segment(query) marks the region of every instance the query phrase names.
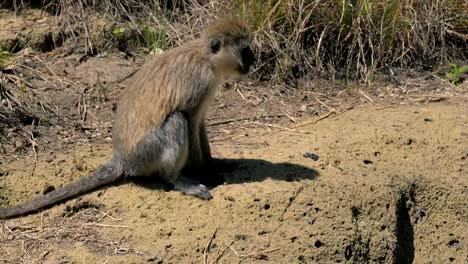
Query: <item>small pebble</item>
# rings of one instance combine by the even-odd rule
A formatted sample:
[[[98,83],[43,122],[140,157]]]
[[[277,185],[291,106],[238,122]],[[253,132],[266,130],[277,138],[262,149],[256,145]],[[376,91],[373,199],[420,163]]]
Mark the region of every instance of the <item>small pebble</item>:
[[[316,161],[320,158],[319,157],[317,154],[313,153],[312,153],[307,152],[303,154],[304,159],[305,158],[309,158],[315,161]]]

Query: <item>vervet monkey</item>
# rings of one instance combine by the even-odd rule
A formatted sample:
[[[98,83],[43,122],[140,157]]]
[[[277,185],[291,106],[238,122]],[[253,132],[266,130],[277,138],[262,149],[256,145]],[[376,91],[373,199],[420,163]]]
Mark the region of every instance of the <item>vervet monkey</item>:
[[[216,88],[225,77],[242,76],[248,73],[253,66],[254,55],[250,47],[252,35],[247,25],[238,18],[221,19],[209,26],[201,37],[176,48],[163,52],[145,63],[132,78],[130,84],[123,92],[117,107],[113,129],[113,156],[111,160],[96,171],[75,182],[28,202],[8,208],[0,208],[0,218],[12,217],[31,212],[63,200],[89,191],[123,177],[140,176],[155,176],[172,184],[177,191],[203,199],[211,199],[212,195],[205,186],[194,180],[181,176],[182,168],[189,172],[203,167],[211,158],[210,148],[204,122],[208,105],[215,93]]]

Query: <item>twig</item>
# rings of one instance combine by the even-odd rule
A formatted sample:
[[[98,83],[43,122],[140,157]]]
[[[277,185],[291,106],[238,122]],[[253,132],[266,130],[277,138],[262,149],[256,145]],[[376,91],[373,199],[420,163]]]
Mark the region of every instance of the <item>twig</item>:
[[[236,89],[236,90],[245,101],[247,99],[245,97],[239,89]]]
[[[78,111],[81,122],[84,123],[86,120],[88,112],[87,108],[86,97],[86,93],[88,89],[88,87],[85,87],[80,95],[80,97],[78,103]],[[82,108],[84,109],[81,109]]]
[[[43,74],[45,74],[40,71],[25,65],[19,64],[18,65],[18,66],[32,71],[35,72],[36,72],[37,76],[38,76],[43,80],[48,83],[57,88],[59,88],[59,87],[48,79],[42,76]]]
[[[252,124],[263,126],[275,128],[283,130],[288,131],[294,132],[302,134],[309,134],[306,132],[297,130],[292,128],[282,127],[277,125],[271,124],[267,124],[253,121]]]
[[[321,116],[317,119],[315,120],[302,123],[295,126],[295,128],[308,125],[313,124],[315,124],[320,121],[327,118],[333,114],[335,113],[336,115],[336,111],[335,110],[331,110],[326,114]]]
[[[29,235],[25,232],[24,232],[20,234],[28,238],[35,240],[42,241],[46,241],[46,239],[36,237]]]
[[[118,225],[101,224],[99,223],[86,223],[83,225],[88,226],[95,226],[104,227],[121,228],[130,228],[130,226]]]
[[[41,260],[50,253],[50,250],[47,250],[41,254],[38,259],[39,260]]]
[[[103,262],[100,264],[106,264],[110,262],[110,258],[107,259]]]
[[[239,121],[248,120],[252,118],[253,117],[242,117],[240,118],[234,118],[218,121],[216,122],[210,123],[206,126],[215,126],[223,124],[226,124]]]
[[[111,216],[109,213],[111,210],[106,211],[108,212],[103,212],[103,215],[95,221],[98,222],[103,219],[103,218],[107,216],[108,217],[115,221],[122,221],[122,219],[118,219]]]
[[[452,88],[456,87],[454,86],[456,85],[454,85],[448,81],[441,78],[435,74],[433,73],[431,73],[431,77],[432,76],[435,78],[448,85]]]
[[[352,105],[351,105],[346,108],[340,112],[335,115],[334,117],[336,117],[346,112],[355,108],[357,106],[354,104]]]
[[[447,31],[447,33],[454,35],[460,38],[465,40],[466,42],[468,39],[468,34],[462,33],[449,29],[445,30]]]
[[[141,69],[139,68],[137,69],[136,69],[122,78],[117,81],[116,83],[120,83],[119,84],[131,77],[137,72]]]
[[[263,250],[259,252],[253,252],[246,254],[240,254],[231,246],[229,246],[229,248],[237,257],[242,258],[246,258],[259,255],[266,255],[264,254],[268,253],[279,250],[281,249],[278,247],[276,248]]]
[[[287,118],[294,123],[296,123],[297,122],[295,118],[290,115],[284,110],[282,110],[282,111]]]
[[[7,152],[3,144],[0,142],[0,147],[2,148],[4,156],[5,155],[7,154]]]
[[[11,233],[16,230],[24,231],[27,230],[34,230],[38,227],[34,226],[27,226],[25,225],[29,225],[37,223],[39,221],[32,221],[28,222],[14,225],[10,225],[10,226],[5,223],[7,222],[3,222],[2,225],[2,227],[4,227]]]
[[[313,121],[313,124],[315,124],[320,121],[327,118],[333,114],[336,114],[336,111],[334,110],[329,111],[327,114],[326,114],[321,117],[320,117],[316,120]]]
[[[28,133],[30,138],[29,139],[32,149],[34,157],[34,164],[32,172],[31,176],[32,175],[34,175],[35,170],[37,166],[38,160],[37,155],[36,148],[38,145],[33,134],[32,130],[28,130],[22,127],[22,130],[27,133]],[[33,119],[31,126],[33,130],[34,128],[34,120]]]
[[[214,264],[218,262],[222,256],[223,256],[227,249],[229,249],[235,241],[234,239],[233,241],[222,250],[210,264]]]
[[[64,87],[62,79],[60,79],[52,69],[37,56],[33,56],[35,59],[42,63],[42,64],[56,79],[60,82],[62,90]]]
[[[383,106],[382,106],[374,108],[375,111],[376,109],[376,111],[385,109],[390,108],[394,108],[397,106],[393,105],[385,105]]]
[[[323,102],[319,99],[316,97],[314,97],[319,103],[325,107],[330,111],[335,111],[335,109],[330,107]]]
[[[420,97],[435,98],[451,99],[455,96],[451,95],[437,94],[424,94],[419,96],[422,96]]]
[[[338,116],[349,110],[353,109],[355,106],[356,105],[351,105],[342,111],[338,113],[337,112],[333,110],[315,120],[302,123],[295,126],[295,128],[312,124],[315,124],[320,121],[329,117],[333,114],[335,114],[334,118],[335,117]]]
[[[209,246],[210,247],[213,240],[218,230],[218,227],[216,227],[207,244],[204,250],[204,264],[207,264],[207,254],[209,250]]]
[[[238,118],[232,118],[219,121],[213,122],[206,125],[208,126],[214,126],[231,123],[241,121],[248,120],[256,118],[257,117],[242,117]],[[264,118],[273,117],[280,117],[287,116],[284,114],[274,114],[272,115],[261,116]]]
[[[451,99],[455,96],[439,95],[423,95],[415,99],[410,100],[412,101],[421,102],[438,102],[444,100]]]
[[[4,74],[5,78],[13,82],[15,82],[16,85],[20,86],[22,82],[23,83],[26,84],[29,88],[33,88],[34,86],[29,82],[25,80],[25,79],[15,75],[9,74]]]
[[[367,99],[373,104],[375,103],[373,99],[365,93],[363,92],[365,91],[359,90],[359,93],[365,97]]]

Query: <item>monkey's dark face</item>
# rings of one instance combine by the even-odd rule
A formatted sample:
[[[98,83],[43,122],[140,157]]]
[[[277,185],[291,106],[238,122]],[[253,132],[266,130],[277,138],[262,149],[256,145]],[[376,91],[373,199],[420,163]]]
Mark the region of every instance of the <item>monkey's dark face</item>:
[[[247,47],[242,48],[240,52],[241,62],[239,69],[240,73],[245,74],[249,73],[253,67],[255,60],[254,54],[251,49],[250,46],[245,46]]]
[[[251,40],[250,38],[242,39],[234,43],[227,43],[222,40],[223,39],[213,38],[210,43],[209,50],[213,54],[212,61],[217,69],[218,69],[226,75],[234,77],[238,77],[246,74],[250,72],[253,68],[255,60],[255,56],[250,47]]]

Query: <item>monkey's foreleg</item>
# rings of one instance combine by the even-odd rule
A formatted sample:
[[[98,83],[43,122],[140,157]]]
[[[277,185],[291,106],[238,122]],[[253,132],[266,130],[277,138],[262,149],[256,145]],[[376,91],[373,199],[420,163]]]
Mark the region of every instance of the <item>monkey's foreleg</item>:
[[[211,185],[215,184],[212,181],[213,177],[211,177],[212,172],[211,167],[212,160],[211,153],[205,126],[203,121],[198,123],[194,122],[190,125],[189,134],[189,148],[188,159],[182,172],[182,174],[192,179],[195,179],[202,182]]]
[[[210,146],[206,128],[205,121],[202,121],[201,125],[200,126],[200,133],[199,131],[201,151],[202,155],[203,163],[202,165],[205,166],[210,163],[212,159]]]
[[[204,159],[202,143],[202,137],[201,132],[200,123],[194,121],[189,124],[189,148],[188,159],[186,165],[186,169],[188,169],[192,172],[200,172],[203,168],[204,163]]]
[[[211,186],[216,186],[222,184],[226,179],[218,172],[222,172],[225,168],[227,164],[218,160],[212,158],[205,122],[203,120],[198,126],[198,130],[192,130],[191,133],[190,148],[190,152],[186,166],[183,171],[183,174],[189,177]]]

